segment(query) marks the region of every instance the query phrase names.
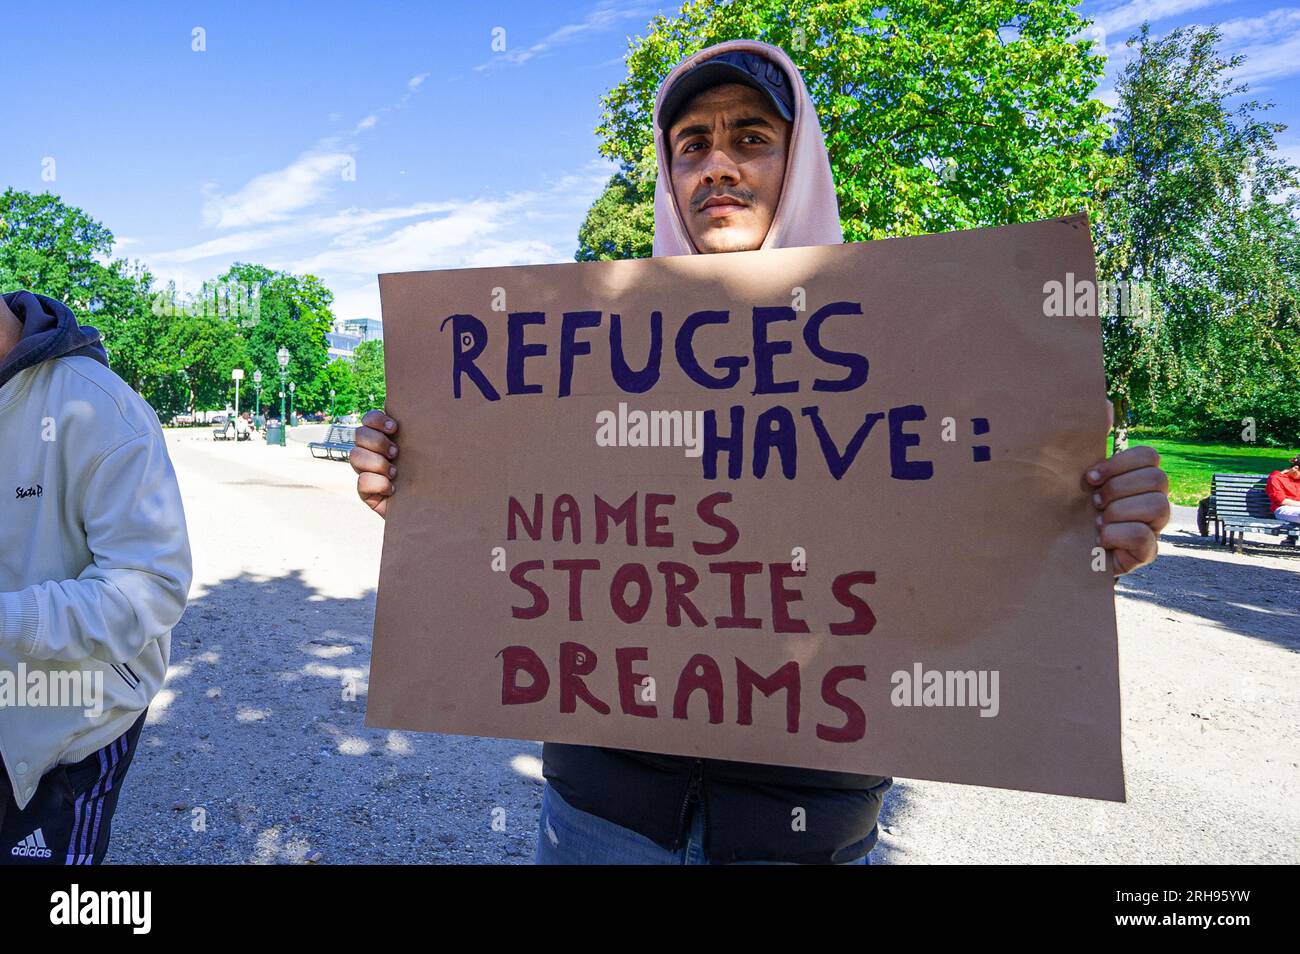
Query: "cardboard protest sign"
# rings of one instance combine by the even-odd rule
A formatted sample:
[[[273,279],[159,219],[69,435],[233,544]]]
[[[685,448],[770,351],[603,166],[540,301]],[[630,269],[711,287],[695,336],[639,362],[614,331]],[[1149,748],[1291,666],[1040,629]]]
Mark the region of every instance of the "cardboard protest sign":
[[[401,423],[398,492],[388,505],[366,723],[372,726],[563,742],[1122,799],[1117,646],[1111,576],[1095,552],[1095,514],[1082,472],[1104,454],[1107,423],[1093,256],[1087,220],[1081,216],[994,229],[838,246],[610,262],[381,275],[390,411]]]

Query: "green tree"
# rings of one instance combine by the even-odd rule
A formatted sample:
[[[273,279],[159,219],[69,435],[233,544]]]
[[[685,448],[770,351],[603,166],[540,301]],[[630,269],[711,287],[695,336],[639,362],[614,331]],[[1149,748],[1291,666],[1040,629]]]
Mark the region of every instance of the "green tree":
[[[160,343],[165,339],[165,326],[152,307],[150,291],[154,280],[145,267],[110,257],[115,242],[111,231],[84,211],[49,193],[35,194],[10,188],[0,194],[0,290],[26,289],[59,300],[71,308],[83,324],[92,325],[101,332],[112,369],[151,403],[165,421],[186,405],[188,390],[181,377],[179,359]]]
[[[111,231],[80,209],[63,203],[59,197],[49,193],[34,194],[9,188],[0,194],[0,280],[5,290],[26,289],[61,301],[80,314],[86,314],[100,305],[114,283],[123,276],[117,273],[113,264],[105,265],[102,260],[111,254],[114,241]]]
[[[818,110],[836,183],[844,232],[849,241],[1012,223],[1095,209],[1094,194],[1109,172],[1103,104],[1092,97],[1105,62],[1079,34],[1086,25],[1068,0],[966,0],[960,4],[921,0],[901,0],[884,8],[865,0],[692,0],[675,17],[655,16],[646,36],[630,42],[627,78],[605,94],[599,132],[602,154],[621,163],[625,183],[616,176],[583,225],[578,259],[608,257],[625,249],[642,249],[653,180],[637,171],[655,168],[651,114],[658,86],[677,61],[708,45],[735,38],[759,39],[783,48],[798,66]]]
[[[384,346],[382,341],[371,340],[360,343],[355,351],[354,360],[355,383],[358,405],[356,409],[362,411],[384,407],[386,402],[386,385],[384,365]]]
[[[228,319],[215,314],[182,312],[169,318],[163,341],[167,352],[175,354],[187,391],[187,407],[208,410],[234,405],[234,383],[231,373],[233,368],[246,366],[248,356],[246,344]]]
[[[355,370],[352,362],[345,358],[336,358],[327,364],[323,372],[323,395],[324,403],[320,409],[328,413],[332,409],[337,416],[349,414],[357,410],[358,396]],[[331,400],[329,390],[335,391],[335,397]]]
[[[333,295],[317,277],[309,275],[295,275],[256,264],[238,263],[218,278],[217,283],[225,288],[238,289],[240,300],[249,303],[246,312],[230,319],[246,343],[246,369],[250,377],[254,369],[261,369],[264,377],[264,403],[279,410],[280,370],[276,355],[282,345],[289,353],[286,380],[295,382],[294,408],[302,410],[318,410],[328,405],[328,390],[323,373],[328,361],[327,333],[331,330],[334,318],[331,308]]]
[[[1103,195],[1103,215],[1097,231],[1099,267],[1104,275],[1120,283],[1145,283],[1155,308],[1152,315],[1118,312],[1103,318],[1107,377],[1120,421],[1134,405],[1139,415],[1155,419],[1164,407],[1190,425],[1227,412],[1243,394],[1269,393],[1298,370],[1300,339],[1297,334],[1297,231],[1294,199],[1284,196],[1297,185],[1296,170],[1277,157],[1275,136],[1286,127],[1262,118],[1270,105],[1246,98],[1248,86],[1231,78],[1244,59],[1222,55],[1218,29],[1186,27],[1155,38],[1146,26],[1128,42],[1138,52],[1117,83],[1119,102],[1107,151],[1116,161],[1116,174]]]
[[[251,391],[253,371],[262,370],[266,403],[278,404],[279,370],[276,353],[282,345],[289,350],[288,378],[297,384],[296,405],[303,409],[327,409],[329,388],[338,384],[326,371],[328,356],[325,336],[332,326],[332,294],[316,277],[275,271],[260,265],[240,263],[184,299],[172,284],[154,293],[152,275],[140,265],[109,258],[114,244],[111,231],[80,209],[65,204],[56,196],[8,189],[0,194],[0,290],[27,289],[63,301],[85,322],[101,330],[113,370],[144,397],[166,421],[184,409],[216,409],[234,403],[233,367],[245,368],[244,394]]]
[[[101,332],[112,370],[149,401],[165,420],[180,409],[169,410],[157,404],[155,391],[159,381],[180,368],[177,357],[159,345],[165,335],[164,320],[158,312],[151,292],[153,277],[143,266],[114,262],[111,268],[112,278],[100,285],[92,311],[79,313],[78,318],[84,323],[92,324]]]
[[[654,171],[639,170],[621,170],[612,176],[603,193],[593,204],[580,228],[577,261],[610,260],[651,257],[654,225],[653,203]]]

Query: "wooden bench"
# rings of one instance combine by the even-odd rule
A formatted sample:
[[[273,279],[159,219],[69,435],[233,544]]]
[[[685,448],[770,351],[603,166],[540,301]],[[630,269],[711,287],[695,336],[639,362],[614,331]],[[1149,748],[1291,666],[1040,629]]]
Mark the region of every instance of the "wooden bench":
[[[1215,526],[1215,540],[1236,553],[1246,532],[1260,533],[1287,537],[1289,544],[1294,545],[1300,533],[1300,525],[1274,518],[1270,502],[1265,491],[1267,475],[1249,474],[1215,473],[1212,478],[1212,516]]]
[[[313,456],[320,459],[347,460],[352,449],[355,445],[354,437],[356,428],[342,425],[331,425],[327,434],[326,440],[321,442],[310,442],[308,446]]]

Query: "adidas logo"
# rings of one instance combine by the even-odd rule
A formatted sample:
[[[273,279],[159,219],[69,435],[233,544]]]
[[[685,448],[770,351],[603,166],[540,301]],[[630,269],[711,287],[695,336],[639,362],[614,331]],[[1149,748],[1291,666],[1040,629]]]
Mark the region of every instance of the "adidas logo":
[[[43,830],[39,828],[11,849],[11,856],[21,857],[42,858],[49,859],[52,855],[51,850],[47,847],[43,837]]]

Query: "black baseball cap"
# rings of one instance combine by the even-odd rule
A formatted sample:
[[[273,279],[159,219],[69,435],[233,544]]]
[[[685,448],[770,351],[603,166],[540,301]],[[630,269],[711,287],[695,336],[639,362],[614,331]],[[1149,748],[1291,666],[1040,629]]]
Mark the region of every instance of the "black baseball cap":
[[[676,80],[663,97],[659,114],[659,126],[665,131],[669,129],[683,107],[696,95],[710,88],[727,83],[737,83],[749,86],[764,93],[780,116],[787,121],[793,122],[795,97],[791,82],[784,69],[764,56],[750,51],[733,50],[712,57],[687,70]]]

